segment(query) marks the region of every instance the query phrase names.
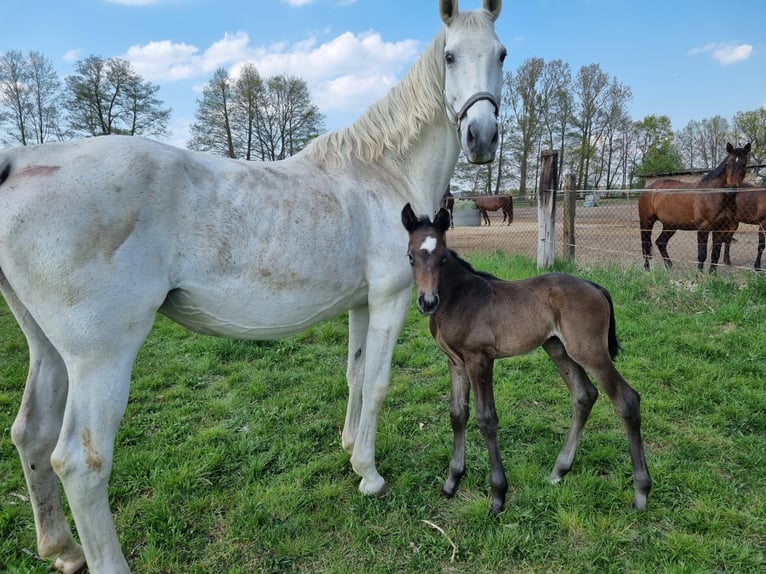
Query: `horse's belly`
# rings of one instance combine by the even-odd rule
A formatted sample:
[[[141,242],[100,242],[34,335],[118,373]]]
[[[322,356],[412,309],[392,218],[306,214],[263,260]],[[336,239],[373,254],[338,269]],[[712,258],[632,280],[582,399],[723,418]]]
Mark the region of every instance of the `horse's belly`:
[[[285,288],[279,293],[260,293],[257,287],[247,294],[228,294],[202,289],[176,289],[169,293],[159,312],[190,330],[204,334],[238,339],[275,339],[294,335],[323,320],[331,318],[349,309],[366,303],[367,297],[366,285],[349,286],[340,289],[328,291],[315,290],[306,292]]]

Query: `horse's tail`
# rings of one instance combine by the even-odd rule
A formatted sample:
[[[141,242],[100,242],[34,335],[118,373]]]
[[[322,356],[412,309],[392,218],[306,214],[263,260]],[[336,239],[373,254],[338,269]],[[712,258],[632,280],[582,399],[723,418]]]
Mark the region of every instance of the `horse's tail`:
[[[599,290],[606,299],[609,305],[610,315],[608,333],[608,348],[611,359],[615,360],[621,348],[616,333],[616,322],[612,297],[608,291],[603,287],[595,283],[591,282],[590,283]]]
[[[506,204],[509,220],[509,226],[513,221],[513,201],[511,196],[508,196]]]

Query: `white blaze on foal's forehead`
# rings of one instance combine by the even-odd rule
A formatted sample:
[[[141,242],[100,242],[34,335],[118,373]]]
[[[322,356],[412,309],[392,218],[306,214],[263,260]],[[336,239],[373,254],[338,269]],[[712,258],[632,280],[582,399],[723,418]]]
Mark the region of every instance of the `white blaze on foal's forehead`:
[[[419,249],[432,253],[436,247],[437,241],[433,236],[427,236],[423,241]]]

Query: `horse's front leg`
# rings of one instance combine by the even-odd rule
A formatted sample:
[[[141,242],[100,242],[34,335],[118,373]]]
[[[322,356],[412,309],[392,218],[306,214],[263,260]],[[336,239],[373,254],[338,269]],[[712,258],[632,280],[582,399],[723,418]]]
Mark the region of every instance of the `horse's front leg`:
[[[759,226],[758,237],[757,254],[755,262],[754,267],[756,271],[762,271],[762,263],[761,265],[763,251],[766,245],[766,224],[762,224]]]
[[[497,515],[502,511],[508,487],[497,438],[498,418],[495,408],[493,386],[493,359],[481,355],[472,361],[465,363],[474,395],[477,424],[487,446],[490,462],[490,480],[492,496],[491,507],[492,514]]]
[[[729,231],[714,231],[712,234],[712,244],[710,264],[709,272],[714,274],[718,269],[718,264],[720,257],[722,246],[728,237],[729,239],[733,234]]]
[[[698,230],[697,233],[698,259],[698,269],[701,273],[704,269],[704,263],[707,257],[707,246],[709,231],[707,230]],[[711,271],[713,270],[712,255],[711,256]],[[718,255],[720,255],[720,243],[718,249]],[[716,261],[717,263],[717,256]]]
[[[352,469],[361,477],[359,488],[361,493],[371,495],[380,495],[385,493],[385,481],[377,471],[375,463],[375,443],[379,414],[388,389],[394,347],[406,317],[411,298],[410,283],[405,288],[395,292],[369,292],[369,319],[365,345],[361,404],[358,426],[351,456]]]
[[[451,386],[450,395],[450,416],[453,433],[453,452],[449,469],[449,475],[443,486],[442,491],[445,496],[450,497],[454,495],[465,472],[465,449],[466,427],[469,414],[469,404],[470,382],[463,364],[457,364],[450,358],[449,366]]]
[[[364,376],[364,369],[366,357],[366,341],[369,322],[369,312],[366,305],[349,311],[349,336],[346,378],[348,387],[348,401],[344,425],[342,433],[342,447],[348,454],[352,454],[358,429],[362,403],[362,391]]]

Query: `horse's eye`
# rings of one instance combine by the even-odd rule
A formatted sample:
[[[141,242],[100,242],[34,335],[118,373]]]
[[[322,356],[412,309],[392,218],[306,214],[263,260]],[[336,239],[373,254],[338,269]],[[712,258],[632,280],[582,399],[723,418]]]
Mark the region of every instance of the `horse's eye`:
[[[446,52],[445,55],[445,61],[447,64],[451,64],[455,62],[455,57],[453,53],[451,52]]]
[[[502,64],[505,60],[507,55],[507,50],[504,48],[503,48],[499,56],[499,60]]]
[[[413,258],[411,254],[411,253],[408,252],[407,255],[408,260],[411,266],[412,264],[413,266],[414,262]]]
[[[447,259],[447,255],[446,253],[441,256],[439,261],[440,265],[442,265],[446,263]]]

